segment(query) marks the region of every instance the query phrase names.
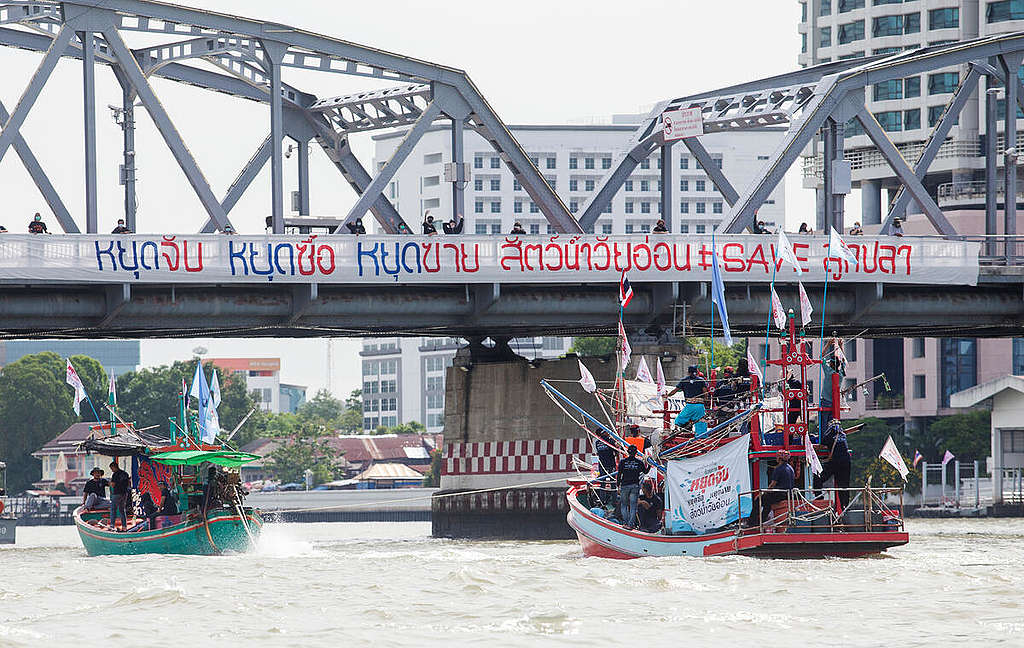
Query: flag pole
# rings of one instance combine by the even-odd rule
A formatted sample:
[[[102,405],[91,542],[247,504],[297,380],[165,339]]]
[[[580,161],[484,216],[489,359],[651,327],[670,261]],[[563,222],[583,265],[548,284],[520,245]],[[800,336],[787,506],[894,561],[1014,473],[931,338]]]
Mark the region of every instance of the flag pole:
[[[86,399],[90,406],[94,414],[95,419],[97,423],[101,423],[101,420],[96,409],[87,392],[85,392]]]
[[[714,368],[714,313],[715,309],[714,296],[714,283],[712,280],[711,290],[712,294],[710,304],[711,308],[710,325],[710,364],[708,370],[708,380],[711,381],[711,373]],[[715,253],[715,235],[713,229],[712,234],[712,251],[713,263],[717,263],[717,257]]]
[[[769,342],[770,330],[773,313],[773,303],[772,298],[778,265],[773,257],[772,277],[768,299],[769,299],[769,309],[767,319],[765,337],[764,368],[764,374],[765,379],[760,387],[764,390],[768,374]]]
[[[832,249],[829,249],[824,262],[825,277],[822,308],[822,318],[819,342],[819,353],[821,361],[819,364],[819,380],[818,427],[818,435],[819,443],[825,431],[821,429],[820,421],[822,420],[821,404],[823,400],[824,388],[822,384],[823,376],[823,370],[825,359],[825,353],[823,341],[824,337],[825,323],[827,307],[827,291],[829,283],[829,272],[828,263],[831,258]],[[839,263],[842,264],[842,259],[839,259]]]

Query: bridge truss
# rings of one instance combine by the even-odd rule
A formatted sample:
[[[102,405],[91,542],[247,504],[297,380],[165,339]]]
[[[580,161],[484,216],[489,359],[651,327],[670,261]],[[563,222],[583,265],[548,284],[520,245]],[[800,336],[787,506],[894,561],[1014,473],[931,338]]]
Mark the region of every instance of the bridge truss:
[[[66,233],[81,232],[20,130],[60,58],[75,58],[83,61],[85,144],[85,232],[97,232],[97,205],[95,75],[98,64],[110,68],[123,90],[124,172],[124,210],[128,228],[136,230],[134,108],[137,99],[146,109],[209,216],[204,233],[231,227],[230,212],[268,160],[271,164],[271,223],[274,233],[284,232],[283,142],[286,137],[298,143],[300,214],[309,215],[308,146],[314,140],[360,197],[345,217],[345,224],[371,212],[386,233],[398,233],[404,220],[382,192],[432,122],[445,119],[451,124],[453,216],[464,214],[463,190],[467,179],[463,158],[463,131],[469,127],[490,143],[554,228],[560,232],[581,232],[580,226],[464,71],[281,25],[147,0],[0,0],[0,44],[45,53],[17,104],[9,110],[0,103],[0,159],[13,148]],[[150,83],[156,76],[268,105],[269,133],[222,199],[216,196]],[[394,82],[397,87],[321,99],[284,81],[285,72],[292,69]],[[384,166],[372,175],[351,152],[349,134],[401,126],[410,127],[401,144]],[[157,45],[130,49],[124,37],[132,31],[166,39]]]

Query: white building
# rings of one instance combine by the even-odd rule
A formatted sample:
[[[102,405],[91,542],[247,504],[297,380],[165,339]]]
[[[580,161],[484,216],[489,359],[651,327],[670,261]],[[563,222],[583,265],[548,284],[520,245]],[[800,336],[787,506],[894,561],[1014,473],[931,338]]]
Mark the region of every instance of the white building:
[[[613,125],[510,126],[510,130],[573,214],[581,210],[634,132],[637,116],[617,117]],[[498,153],[478,134],[466,130],[464,158],[472,173],[465,191],[465,233],[494,234],[510,231],[514,222],[520,221],[528,233],[541,234],[552,232],[544,216],[501,161]],[[420,232],[420,223],[412,220],[430,210],[438,226],[452,217],[452,187],[444,178],[444,164],[452,161],[449,126],[433,126],[418,143],[385,191],[414,232]],[[722,218],[727,204],[684,145],[672,147],[674,172],[672,230],[683,233],[708,233]],[[612,201],[610,209],[598,219],[595,231],[602,234],[649,232],[660,217],[660,153],[656,152],[637,167]],[[783,135],[777,128],[706,135],[701,140],[735,187],[743,188],[757,175]],[[376,136],[374,167],[379,168],[389,159],[407,131],[397,130]],[[776,188],[757,215],[768,223],[784,223],[784,186]]]
[[[798,28],[803,44],[798,61],[804,66],[867,56],[893,54],[900,51],[1002,33],[1024,30],[1024,3],[1019,0],[808,0],[801,2],[802,18]],[[965,64],[878,84],[866,89],[866,104],[908,160],[916,160],[934,125],[938,122],[967,68]],[[984,160],[981,137],[985,134],[985,103],[974,90],[923,182],[944,210],[984,205]],[[882,188],[894,193],[900,186],[889,167],[854,120],[846,125],[845,158],[851,161],[854,185],[862,189],[862,221],[864,225],[880,223]],[[804,161],[804,186],[820,188],[821,150]],[[1001,130],[1006,100],[1000,99],[998,114]],[[910,214],[920,211],[916,205],[911,205]],[[857,217],[847,217],[850,224]]]
[[[254,393],[255,399],[263,411],[275,413],[281,413],[281,392],[280,373],[281,363],[280,358],[211,358],[203,362],[212,362],[219,370],[240,374],[244,379],[249,392]]]
[[[389,427],[414,421],[424,424],[429,433],[442,433],[444,423],[445,370],[452,365],[456,351],[466,343],[458,338],[395,338],[364,338],[360,356],[362,360],[362,381],[363,427],[365,432],[373,431],[379,426]],[[510,343],[512,349],[528,359],[556,357],[565,353],[571,344],[571,338],[547,337],[514,339]]]

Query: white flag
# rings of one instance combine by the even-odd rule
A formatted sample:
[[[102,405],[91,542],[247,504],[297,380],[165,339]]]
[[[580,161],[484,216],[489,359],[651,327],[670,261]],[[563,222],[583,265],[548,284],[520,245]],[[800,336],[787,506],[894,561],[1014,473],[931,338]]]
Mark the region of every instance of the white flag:
[[[619,335],[621,342],[620,356],[621,364],[623,370],[628,366],[632,351],[624,328],[620,319],[619,324]]]
[[[882,449],[879,456],[888,463],[894,467],[905,481],[909,471],[890,434]]]
[[[221,401],[221,395],[217,371],[213,368],[210,386],[210,405],[207,410],[206,417],[206,422],[203,431],[202,442],[209,444],[214,444],[216,437],[220,432],[219,416],[217,409]]]
[[[830,234],[828,246],[828,251],[829,257],[834,258],[844,259],[854,264],[858,263],[857,255],[847,245],[841,238],[837,231],[833,227]]]
[[[758,361],[754,359],[750,350],[748,345],[747,354],[748,368],[751,374],[757,376],[760,386],[763,386],[764,380]]]
[[[636,379],[638,382],[651,383],[655,382],[646,362],[645,357],[641,356],[636,375]]]
[[[787,319],[786,314],[779,298],[773,286],[771,288],[771,302],[772,316],[776,325],[781,331],[785,331]]]
[[[578,360],[581,375],[581,379],[579,381],[585,391],[589,393],[594,393],[597,388],[596,383],[592,375],[582,362],[581,360]]]
[[[66,383],[70,385],[75,389],[75,393],[73,397],[73,408],[77,416],[80,414],[80,402],[86,398],[86,392],[83,384],[69,359],[66,362]]]
[[[656,383],[658,391],[658,395],[663,398],[666,392],[666,383],[660,357],[657,358],[657,372]]]
[[[941,465],[944,467],[947,463],[955,458],[955,455],[948,450],[946,450]]]
[[[798,282],[801,312],[802,326],[806,326],[811,322],[813,310],[806,292],[801,282]]]
[[[779,257],[782,261],[790,264],[796,271],[798,275],[802,275],[802,269],[790,243],[781,226],[778,233],[778,241],[777,245]]]
[[[804,434],[804,449],[806,458],[809,466],[815,475],[820,475],[823,470],[822,466],[810,440],[810,434]]]
[[[117,406],[116,391],[116,381],[114,372],[111,369],[108,387],[108,396],[109,404],[113,406]]]

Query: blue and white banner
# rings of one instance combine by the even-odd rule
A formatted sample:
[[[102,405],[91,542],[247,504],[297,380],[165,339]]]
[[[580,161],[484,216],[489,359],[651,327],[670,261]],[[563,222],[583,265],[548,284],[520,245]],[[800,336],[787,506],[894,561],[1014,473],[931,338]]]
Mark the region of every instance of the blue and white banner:
[[[666,526],[674,533],[705,533],[750,515],[752,503],[750,492],[751,486],[748,452],[749,446],[749,433],[713,451],[697,457],[668,461],[667,473],[668,509],[666,515]]]

